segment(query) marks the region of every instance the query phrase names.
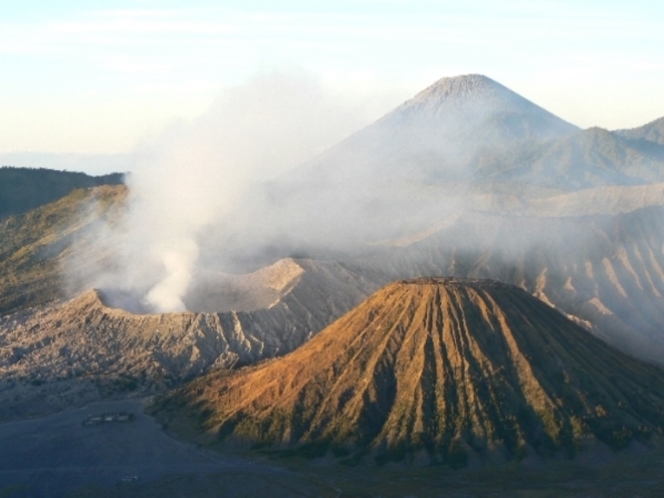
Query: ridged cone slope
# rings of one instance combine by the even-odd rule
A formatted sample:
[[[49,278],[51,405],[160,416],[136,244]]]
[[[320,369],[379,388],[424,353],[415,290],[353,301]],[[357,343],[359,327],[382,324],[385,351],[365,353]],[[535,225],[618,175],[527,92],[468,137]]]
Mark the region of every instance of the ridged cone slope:
[[[497,82],[483,75],[472,74],[440,79],[394,110],[379,122],[397,124],[401,127],[417,123],[419,128],[427,124],[434,127],[437,132],[456,135],[462,130],[475,133],[474,140],[491,138],[512,139],[537,138],[549,138],[567,134],[576,131],[576,127],[559,118]]]
[[[469,454],[519,456],[532,451],[548,456],[560,449],[573,454],[588,435],[615,447],[624,447],[632,438],[646,439],[664,427],[664,380],[661,370],[632,359],[605,345],[546,305],[517,288],[494,282],[447,279],[421,279],[390,284],[288,356],[238,372],[234,375],[212,374],[154,403],[152,410],[175,430],[194,431],[203,442],[238,441],[319,455],[328,451],[353,458],[371,452],[379,462],[426,454],[432,460],[463,466]]]

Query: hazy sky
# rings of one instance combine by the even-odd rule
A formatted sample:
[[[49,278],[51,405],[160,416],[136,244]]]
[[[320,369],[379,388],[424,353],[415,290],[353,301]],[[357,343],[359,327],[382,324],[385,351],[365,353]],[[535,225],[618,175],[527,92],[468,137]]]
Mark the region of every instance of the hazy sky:
[[[388,1],[372,0],[324,2],[308,1],[185,1],[117,0],[109,1],[0,1],[0,151],[115,153],[130,151],[142,137],[153,135],[178,118],[190,119],[204,112],[223,88],[240,85],[256,76],[274,71],[305,73],[346,100],[369,101],[367,119],[376,118],[440,77],[471,73],[484,73],[565,119],[583,127],[595,125],[610,128],[634,127],[664,115],[664,2],[595,0],[537,1]]]

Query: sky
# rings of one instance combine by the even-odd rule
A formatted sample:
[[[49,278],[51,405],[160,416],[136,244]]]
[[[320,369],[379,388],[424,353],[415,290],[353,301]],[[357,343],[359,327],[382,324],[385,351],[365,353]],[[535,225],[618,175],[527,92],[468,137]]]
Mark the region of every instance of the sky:
[[[610,129],[634,127],[664,116],[664,3],[653,1],[578,0],[574,1],[391,1],[369,0],[322,2],[312,1],[164,1],[149,0],[77,1],[0,1],[0,153],[84,154],[129,154],[140,142],[179,121],[191,120],[205,113],[223,92],[269,74],[297,74],[314,80],[346,105],[362,107],[362,119],[352,121],[355,127],[370,123],[441,77],[472,73],[485,74],[568,121],[582,127],[599,126]]]

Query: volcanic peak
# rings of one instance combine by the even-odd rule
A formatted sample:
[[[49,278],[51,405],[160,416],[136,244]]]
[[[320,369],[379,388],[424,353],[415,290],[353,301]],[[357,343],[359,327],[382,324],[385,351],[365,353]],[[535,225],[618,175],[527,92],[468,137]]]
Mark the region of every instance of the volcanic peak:
[[[485,108],[492,111],[515,112],[525,112],[537,109],[546,112],[531,102],[499,83],[483,75],[473,74],[461,76],[442,78],[419,93],[405,103],[404,107],[415,107],[421,109],[441,107],[462,108],[469,106],[476,108]]]
[[[459,100],[480,98],[481,96],[495,94],[499,92],[507,93],[511,91],[497,82],[486,76],[478,74],[470,74],[453,77],[445,77],[440,79],[428,87],[417,94],[411,101],[424,100]]]
[[[420,126],[433,126],[437,129],[436,133],[453,131],[460,128],[472,131],[470,141],[491,137],[501,140],[532,138],[538,139],[563,136],[578,131],[577,127],[561,119],[495,81],[483,75],[473,74],[440,79],[386,116],[386,122],[404,125],[404,119]],[[417,133],[423,133],[425,129],[419,129]]]
[[[635,440],[647,440],[664,429],[664,380],[661,370],[627,357],[603,343],[550,307],[516,287],[491,281],[439,278],[398,281],[383,288],[291,354],[232,374],[211,374],[157,401],[151,410],[172,428],[211,444],[246,444],[313,455],[347,455],[354,459],[370,453],[379,462],[420,459],[459,467],[473,457],[481,462],[527,455],[549,456],[561,451],[571,456],[582,446],[600,441],[618,449]]]
[[[621,130],[616,131],[617,134],[626,138],[636,140],[640,140],[657,144],[664,145],[664,117],[662,117],[637,128]]]

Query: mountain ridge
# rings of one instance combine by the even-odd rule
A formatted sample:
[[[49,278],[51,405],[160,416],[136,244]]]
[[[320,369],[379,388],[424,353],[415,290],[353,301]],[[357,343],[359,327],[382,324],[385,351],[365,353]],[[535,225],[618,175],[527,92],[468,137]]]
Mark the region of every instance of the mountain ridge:
[[[99,176],[92,176],[78,172],[60,171],[43,168],[23,168],[3,165],[0,169],[0,221],[11,215],[20,215],[66,196],[76,189],[83,189],[97,187],[103,185],[121,185],[124,180],[124,174],[116,173]]]
[[[627,138],[641,140],[655,143],[659,145],[664,145],[664,117],[661,117],[636,128],[616,130],[615,133]]]
[[[230,235],[226,251],[231,254],[235,243],[242,258],[252,251],[250,238],[255,235],[276,251],[276,259],[288,256],[294,249],[328,258],[342,257],[344,248],[334,252],[340,241],[351,240],[358,251],[376,241],[398,238],[411,226],[424,228],[432,213],[453,215],[469,208],[464,200],[480,192],[485,194],[506,193],[516,197],[517,204],[549,194],[556,195],[605,186],[632,186],[664,182],[664,154],[656,153],[657,144],[629,139],[619,133],[596,128],[583,131],[483,75],[467,75],[462,77],[443,78],[370,125],[282,176],[260,185],[250,192],[236,208],[223,230]]]
[[[431,277],[390,283],[289,355],[229,375],[213,373],[157,400],[150,411],[171,428],[212,446],[243,445],[315,456],[332,455],[355,462],[370,453],[378,463],[403,460],[463,466],[471,459],[488,462],[530,456],[548,458],[563,450],[569,457],[598,441],[619,450],[633,441],[660,437],[664,423],[664,380],[661,370],[623,355],[593,337],[550,307],[518,288],[494,281]]]

